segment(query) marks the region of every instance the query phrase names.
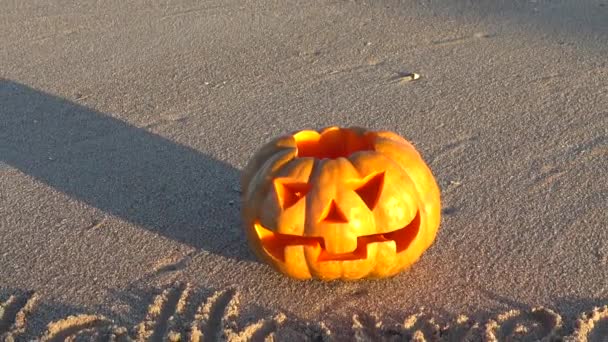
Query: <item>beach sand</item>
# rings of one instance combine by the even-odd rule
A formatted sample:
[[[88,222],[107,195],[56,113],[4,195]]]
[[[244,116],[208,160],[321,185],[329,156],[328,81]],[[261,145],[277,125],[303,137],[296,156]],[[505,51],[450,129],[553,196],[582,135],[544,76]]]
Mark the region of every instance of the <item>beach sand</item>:
[[[55,1],[2,2],[0,14],[0,297],[0,334],[1,338],[62,340],[74,335],[159,340],[174,338],[214,340],[399,340],[405,338],[433,340],[529,339],[558,336],[579,340],[608,340],[608,114],[608,3],[604,0],[572,1],[242,1]],[[239,173],[255,150],[271,138],[297,129],[355,125],[395,131],[413,142],[431,168],[442,190],[443,216],[436,242],[412,268],[391,279],[350,282],[295,281],[284,277],[253,258],[243,234],[240,217]],[[417,72],[419,79],[403,76]]]

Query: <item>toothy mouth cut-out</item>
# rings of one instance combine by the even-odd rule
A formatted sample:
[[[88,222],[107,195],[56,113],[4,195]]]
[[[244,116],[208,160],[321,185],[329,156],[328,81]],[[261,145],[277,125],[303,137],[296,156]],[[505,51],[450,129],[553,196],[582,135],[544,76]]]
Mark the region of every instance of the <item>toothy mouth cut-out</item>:
[[[253,157],[243,172],[241,182],[243,193],[242,213],[246,232],[252,250],[263,260],[284,274],[299,279],[317,278],[326,280],[339,279],[381,278],[394,275],[416,262],[435,239],[440,219],[440,193],[432,173],[419,154],[408,141],[394,133],[385,131],[371,131],[356,127],[347,128],[329,127],[320,131],[306,130],[280,137],[266,144]]]
[[[294,246],[301,246],[308,247],[313,255],[317,255],[316,261],[360,260],[368,258],[368,245],[375,243],[380,243],[385,244],[387,248],[397,253],[405,250],[417,235],[419,231],[420,216],[418,212],[415,219],[408,225],[400,229],[385,233],[379,233],[357,237],[357,244],[355,249],[351,252],[333,254],[327,251],[323,237],[293,235],[277,233],[265,228],[257,223],[255,225],[255,229],[265,251],[269,253],[274,258],[285,262],[285,249]]]

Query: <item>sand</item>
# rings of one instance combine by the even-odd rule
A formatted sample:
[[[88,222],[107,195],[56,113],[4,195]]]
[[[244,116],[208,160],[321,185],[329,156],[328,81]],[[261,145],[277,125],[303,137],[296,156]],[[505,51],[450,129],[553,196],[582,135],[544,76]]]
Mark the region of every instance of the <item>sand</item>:
[[[121,339],[244,340],[397,340],[407,337],[419,340],[537,339],[564,336],[571,340],[604,340],[608,338],[608,111],[608,3],[603,0],[555,1],[233,1],[4,1],[0,5],[0,311],[1,338],[60,340],[73,336]],[[431,167],[442,190],[443,216],[436,242],[411,269],[391,279],[353,282],[300,282],[283,277],[255,259],[248,248],[240,225],[238,175],[255,149],[273,137],[292,130],[354,125],[395,131],[412,141]]]

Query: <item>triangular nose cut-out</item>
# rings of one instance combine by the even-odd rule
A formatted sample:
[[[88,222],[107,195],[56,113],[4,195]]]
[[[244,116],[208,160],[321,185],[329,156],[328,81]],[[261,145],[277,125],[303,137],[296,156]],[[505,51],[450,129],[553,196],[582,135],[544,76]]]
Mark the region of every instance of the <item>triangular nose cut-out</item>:
[[[296,204],[297,202],[307,194],[310,189],[309,184],[305,183],[292,181],[288,180],[276,179],[274,183],[279,202],[283,210],[285,210]]]
[[[333,199],[329,205],[321,219],[320,222],[329,223],[348,223],[348,219],[341,209],[340,209]]]
[[[378,201],[383,187],[385,172],[381,172],[367,177],[364,181],[355,191],[358,195],[365,203],[367,207],[372,211],[376,205]]]

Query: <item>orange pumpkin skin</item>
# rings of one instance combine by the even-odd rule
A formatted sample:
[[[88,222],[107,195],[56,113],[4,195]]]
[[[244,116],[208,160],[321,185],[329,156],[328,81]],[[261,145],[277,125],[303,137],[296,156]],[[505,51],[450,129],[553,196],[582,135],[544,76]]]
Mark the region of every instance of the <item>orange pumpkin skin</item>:
[[[380,278],[392,276],[412,265],[434,241],[440,222],[440,191],[432,173],[412,144],[397,134],[387,131],[370,131],[359,127],[341,128],[333,126],[318,131],[306,130],[276,138],[258,150],[243,171],[241,178],[242,196],[242,215],[246,234],[251,248],[257,256],[284,274],[297,279],[319,278],[324,280],[341,279]]]

